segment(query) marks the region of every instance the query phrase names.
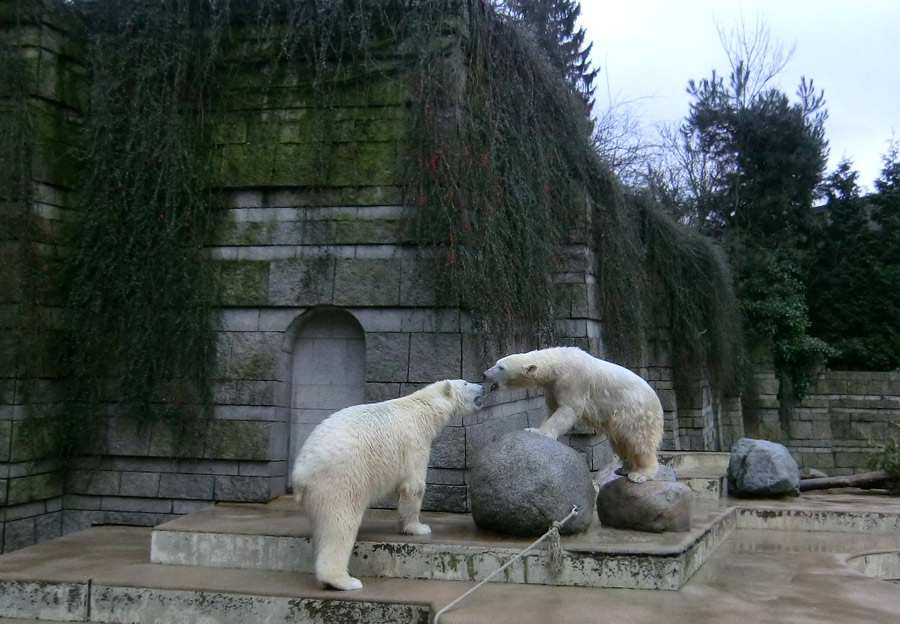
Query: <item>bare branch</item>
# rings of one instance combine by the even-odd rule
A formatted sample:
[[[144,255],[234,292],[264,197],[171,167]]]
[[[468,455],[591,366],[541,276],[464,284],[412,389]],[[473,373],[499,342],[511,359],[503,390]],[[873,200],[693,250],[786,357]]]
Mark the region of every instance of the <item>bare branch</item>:
[[[742,89],[738,93],[740,106],[745,106],[755,97],[764,92],[769,84],[786,66],[796,52],[796,41],[792,42],[788,48],[783,41],[773,41],[768,23],[764,17],[758,16],[752,27],[748,25],[742,14],[739,20],[727,33],[720,24],[715,24],[720,42],[728,58],[732,74],[733,85],[739,76],[743,79]]]

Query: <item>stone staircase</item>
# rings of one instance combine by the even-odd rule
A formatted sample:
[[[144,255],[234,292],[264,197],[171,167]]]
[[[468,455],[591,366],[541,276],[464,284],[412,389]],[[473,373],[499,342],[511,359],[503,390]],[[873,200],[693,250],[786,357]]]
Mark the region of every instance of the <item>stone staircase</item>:
[[[659,454],[660,463],[669,467],[675,471],[677,479],[690,487],[696,496],[695,500],[699,503],[714,503],[723,497],[727,496],[727,468],[731,453],[722,452],[664,451]]]
[[[544,551],[537,549],[506,570],[498,581],[510,583],[591,587],[678,590],[733,529],[727,510],[710,508],[696,515],[690,532],[653,534],[604,528],[596,521],[586,533],[561,538],[565,550],[563,568],[557,576],[550,573]],[[290,501],[280,499],[263,506],[216,506],[159,526],[153,532],[150,560],[161,564],[289,571],[311,573],[313,556],[307,524]],[[534,540],[512,538],[477,530],[468,514],[423,513],[423,521],[433,526],[432,536],[408,536],[397,534],[395,511],[370,509],[361,527],[349,566],[352,576],[474,582],[481,581],[524,549]]]
[[[434,529],[431,536],[399,536],[394,511],[372,509],[366,515],[350,565],[351,574],[362,577],[365,587],[357,592],[337,592],[320,589],[311,573],[312,555],[307,523],[288,497],[265,504],[249,505],[221,504],[155,527],[97,527],[0,556],[0,623],[47,621],[218,623],[272,622],[347,623],[430,622],[438,607],[446,604],[521,552],[532,541],[497,535],[477,529],[468,514],[424,513],[422,519]],[[542,548],[535,549],[496,578],[497,584],[667,590],[679,590],[737,528],[881,533],[888,536],[900,531],[900,509],[885,510],[861,500],[822,496],[807,504],[802,500],[737,502],[721,498],[727,454],[665,453],[661,459],[698,494],[690,532],[653,534],[603,528],[596,520],[587,533],[563,537],[564,563],[560,574],[551,574]]]

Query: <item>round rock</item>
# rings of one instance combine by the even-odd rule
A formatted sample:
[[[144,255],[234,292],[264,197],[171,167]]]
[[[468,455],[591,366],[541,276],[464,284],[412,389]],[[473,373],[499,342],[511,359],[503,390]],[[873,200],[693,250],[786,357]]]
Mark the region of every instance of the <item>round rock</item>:
[[[559,530],[564,535],[579,533],[588,529],[593,519],[594,491],[587,465],[583,455],[571,448],[539,434],[522,430],[508,433],[486,444],[479,453],[472,468],[469,486],[473,522],[480,528],[516,536],[539,536],[546,532],[554,521],[562,520],[577,505],[581,511]]]
[[[658,533],[669,531],[678,532],[690,530],[693,492],[688,486],[680,482],[655,480],[642,483],[634,483],[622,476],[603,485],[597,495],[597,513],[602,525],[616,528]]]
[[[729,493],[736,496],[751,497],[774,497],[790,495],[795,496],[799,495],[800,471],[798,465],[784,445],[765,440],[742,438],[732,446],[727,473]]]
[[[598,471],[593,477],[593,481],[597,489],[609,482],[616,479],[621,476],[622,462],[613,462]],[[677,481],[677,475],[673,468],[659,463],[657,471],[652,480],[661,481]]]

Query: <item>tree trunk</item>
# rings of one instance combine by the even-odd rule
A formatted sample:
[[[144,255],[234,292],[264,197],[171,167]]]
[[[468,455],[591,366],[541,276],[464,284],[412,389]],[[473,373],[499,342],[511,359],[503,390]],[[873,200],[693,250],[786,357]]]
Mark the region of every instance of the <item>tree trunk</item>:
[[[870,486],[893,478],[890,474],[884,471],[877,471],[852,475],[806,479],[801,479],[799,485],[800,491],[818,490],[831,488],[848,487]]]

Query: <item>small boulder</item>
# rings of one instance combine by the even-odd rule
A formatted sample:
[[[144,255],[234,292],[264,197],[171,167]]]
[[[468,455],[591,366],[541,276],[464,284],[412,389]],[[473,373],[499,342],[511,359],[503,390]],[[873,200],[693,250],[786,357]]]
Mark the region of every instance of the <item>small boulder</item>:
[[[608,464],[595,473],[593,480],[596,489],[598,489],[607,483],[623,475],[621,474],[622,462],[613,462]],[[676,481],[677,477],[675,471],[670,467],[659,463],[657,471],[652,480],[661,481]]]
[[[765,440],[742,438],[732,448],[727,472],[729,493],[735,496],[750,497],[775,497],[788,495],[799,496],[800,471],[797,463],[783,445]]]
[[[598,516],[602,525],[615,528],[658,533],[669,531],[680,532],[689,530],[691,523],[691,508],[694,495],[692,490],[685,484],[672,480],[653,480],[638,484],[630,481],[623,476],[603,484],[598,493],[596,503]]]
[[[560,528],[560,533],[566,535],[588,530],[593,518],[594,491],[586,461],[582,453],[537,433],[522,430],[508,433],[485,445],[478,454],[472,468],[469,484],[470,500],[473,520],[479,528],[517,536],[540,536],[549,529],[554,521],[563,520],[576,504],[581,511]]]

